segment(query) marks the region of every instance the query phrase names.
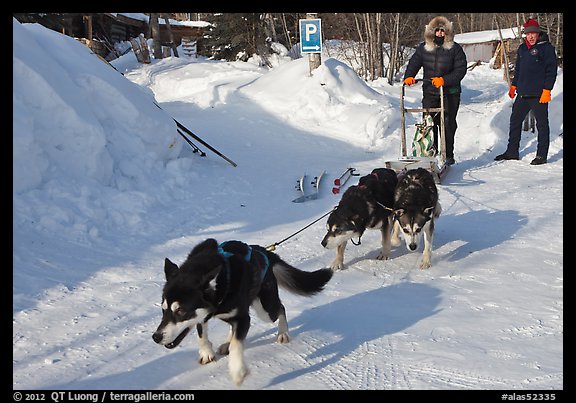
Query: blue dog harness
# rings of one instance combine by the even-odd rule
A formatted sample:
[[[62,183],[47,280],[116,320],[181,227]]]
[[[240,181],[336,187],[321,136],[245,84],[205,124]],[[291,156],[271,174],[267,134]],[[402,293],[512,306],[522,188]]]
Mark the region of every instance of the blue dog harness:
[[[224,250],[224,246],[231,241],[225,241],[218,246],[218,253],[225,257],[227,259],[235,255],[234,253]],[[264,278],[268,269],[269,265],[269,260],[266,254],[262,251],[256,250],[264,259],[265,265],[262,275],[262,279]],[[245,261],[250,263],[252,256],[252,251],[253,251],[252,247],[244,243],[242,243],[246,248],[246,253],[244,256]]]

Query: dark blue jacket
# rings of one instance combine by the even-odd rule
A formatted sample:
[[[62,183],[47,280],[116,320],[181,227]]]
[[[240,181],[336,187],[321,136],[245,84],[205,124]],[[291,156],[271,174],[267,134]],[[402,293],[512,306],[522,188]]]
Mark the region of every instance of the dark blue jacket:
[[[557,64],[555,48],[549,43],[547,34],[543,33],[539,38],[534,46],[529,49],[525,42],[520,45],[517,51],[517,56],[514,74],[511,84],[516,86],[516,91],[519,96],[532,96],[539,97],[544,89],[552,90],[557,76]]]
[[[464,77],[467,71],[467,63],[466,56],[462,48],[458,43],[452,42],[450,47],[442,46],[435,46],[433,50],[429,50],[431,46],[422,41],[416,48],[415,52],[408,63],[404,77],[415,77],[419,70],[423,67],[423,78],[428,79],[435,77],[444,77],[444,94],[450,94],[461,93],[461,87],[460,83]],[[428,81],[424,81],[423,86],[423,93],[439,95],[439,89],[435,87]]]

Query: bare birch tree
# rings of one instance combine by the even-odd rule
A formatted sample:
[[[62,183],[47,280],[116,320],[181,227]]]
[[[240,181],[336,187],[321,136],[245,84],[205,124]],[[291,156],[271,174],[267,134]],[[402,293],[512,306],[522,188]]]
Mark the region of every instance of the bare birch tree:
[[[391,36],[392,39],[390,43],[389,68],[388,66],[388,84],[392,85],[394,75],[396,71],[396,62],[398,54],[399,42],[399,29],[400,13],[396,13],[394,17],[394,22],[393,33]]]

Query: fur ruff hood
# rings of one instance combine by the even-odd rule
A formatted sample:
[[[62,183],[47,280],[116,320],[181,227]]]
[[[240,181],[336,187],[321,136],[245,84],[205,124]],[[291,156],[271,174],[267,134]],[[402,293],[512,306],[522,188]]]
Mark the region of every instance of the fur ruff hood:
[[[425,27],[424,36],[425,46],[424,46],[427,51],[433,51],[436,46],[433,41],[435,36],[435,32],[436,28],[443,27],[445,31],[445,38],[442,47],[447,50],[451,49],[454,44],[454,38],[453,23],[449,21],[446,17],[442,16],[437,16],[432,19]]]

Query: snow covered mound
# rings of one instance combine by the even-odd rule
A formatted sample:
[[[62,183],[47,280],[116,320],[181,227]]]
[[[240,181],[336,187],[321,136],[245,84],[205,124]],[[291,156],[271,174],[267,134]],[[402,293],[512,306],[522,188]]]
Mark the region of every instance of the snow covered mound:
[[[321,65],[310,74],[308,58],[301,58],[279,66],[240,91],[266,109],[300,127],[313,127],[327,133],[332,137],[349,139],[351,125],[353,130],[353,137],[366,145],[373,145],[376,140],[382,137],[387,126],[392,112],[391,106],[387,98],[370,87],[347,65],[333,58],[324,59]]]
[[[172,118],[153,104],[153,97],[100,60],[85,46],[76,40],[45,28],[38,24],[21,24],[13,18],[13,139],[14,176],[14,192],[18,193],[32,189],[54,178],[78,180],[93,179],[104,185],[114,185],[114,175],[131,177],[148,174],[134,168],[134,163],[139,160],[164,161],[177,157],[182,147]],[[146,97],[150,98],[149,102],[142,102]],[[115,161],[122,161],[117,167]]]

